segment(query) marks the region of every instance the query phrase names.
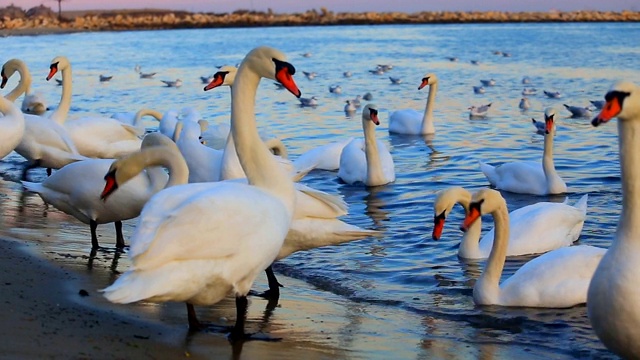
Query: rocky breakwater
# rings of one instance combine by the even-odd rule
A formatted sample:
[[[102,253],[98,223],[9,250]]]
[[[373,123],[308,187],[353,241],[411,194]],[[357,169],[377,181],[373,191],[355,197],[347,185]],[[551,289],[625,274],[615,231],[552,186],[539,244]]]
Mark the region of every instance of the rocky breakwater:
[[[335,13],[325,8],[310,10],[303,13],[279,14],[271,11],[263,12],[240,10],[230,13],[193,13],[181,11],[147,10],[68,12],[64,13],[61,19],[50,9],[42,5],[25,11],[13,5],[0,10],[0,32],[6,34],[90,31],[144,30],[153,29],[207,28],[228,27],[289,26],[324,25],[397,24],[460,23],[542,22],[640,22],[640,12],[632,11],[612,12],[590,11],[560,12],[556,11],[542,12],[435,12],[403,13],[399,12],[379,13],[372,12],[356,13]]]

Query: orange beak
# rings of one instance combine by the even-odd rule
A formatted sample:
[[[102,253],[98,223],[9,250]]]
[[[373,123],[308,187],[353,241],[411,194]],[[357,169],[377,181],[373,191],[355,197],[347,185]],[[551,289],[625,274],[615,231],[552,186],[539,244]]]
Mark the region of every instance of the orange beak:
[[[552,116],[546,117],[545,118],[545,132],[546,134],[550,134],[553,127],[553,121],[554,123],[553,114]]]
[[[607,122],[618,115],[622,110],[619,98],[614,96],[609,100],[606,103],[599,114],[592,121],[592,125],[597,126],[603,123]]]
[[[118,186],[117,182],[115,178],[115,171],[113,171],[107,174],[106,174],[104,180],[105,178],[106,183],[104,188],[100,196],[101,200],[106,201],[109,196],[116,190],[117,190]]]
[[[3,72],[2,74],[2,80],[0,84],[0,89],[4,89],[5,85],[6,86],[8,79],[4,74]]]
[[[280,68],[276,74],[276,79],[289,91],[295,96],[300,99],[301,95],[301,92],[298,87],[293,78],[286,67],[282,67],[284,68]]]
[[[480,212],[478,208],[474,207],[470,208],[466,215],[460,228],[463,232],[466,232],[469,228],[480,216]]]
[[[430,78],[427,77],[423,78],[421,83],[419,87],[418,86],[418,90],[420,90],[426,86],[430,85],[429,84],[429,79]]]
[[[373,111],[370,115],[371,120],[375,125],[379,125],[380,123],[377,113],[373,113]]]
[[[207,91],[212,89],[223,85],[225,76],[228,72],[217,72],[214,76],[213,80],[207,85],[204,87],[204,91]]]
[[[52,64],[50,68],[50,71],[46,79],[48,81],[57,73],[58,69],[56,64]]]
[[[443,228],[445,223],[445,219],[444,217],[436,216],[434,219],[434,227],[432,232],[432,236],[433,240],[439,240],[442,234]]]

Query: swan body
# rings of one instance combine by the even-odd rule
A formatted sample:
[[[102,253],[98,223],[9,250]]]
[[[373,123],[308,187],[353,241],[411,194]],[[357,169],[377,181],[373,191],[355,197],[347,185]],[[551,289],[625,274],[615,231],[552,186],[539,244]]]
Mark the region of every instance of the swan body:
[[[506,163],[495,167],[481,162],[480,167],[482,171],[487,178],[491,185],[499,189],[516,193],[539,195],[556,194],[564,193],[568,190],[564,181],[556,172],[553,160],[553,133],[555,130],[555,111],[551,108],[545,109],[545,121],[546,127],[542,162],[542,166],[537,162],[527,161]]]
[[[338,170],[340,166],[340,157],[342,152],[346,145],[350,143],[355,138],[352,137],[342,140],[319,146],[309,150],[302,154],[296,159],[293,161],[295,168],[302,169],[312,167],[319,169],[333,171]]]
[[[174,138],[179,149],[186,161],[189,169],[189,175],[188,182],[192,183],[220,181],[221,166],[223,155],[223,151],[210,148],[200,143],[201,127],[199,123],[191,121],[180,121],[175,130],[176,134]]]
[[[72,140],[66,130],[61,126],[47,118],[35,115],[24,114],[24,129],[22,137],[18,137],[19,142],[15,147],[15,151],[26,159],[30,164],[23,170],[22,179],[26,179],[27,171],[33,167],[40,166],[49,168],[58,169],[73,162],[86,159],[79,154]],[[3,83],[17,71],[20,75],[20,81],[18,85],[12,92],[17,98],[27,88],[23,83],[23,79],[27,80],[30,75],[25,75],[27,70],[26,66],[20,60],[10,60],[3,68]],[[12,146],[12,141],[7,141],[7,147]]]
[[[389,132],[394,133],[408,135],[418,135],[435,134],[435,129],[433,122],[433,108],[438,87],[438,79],[436,75],[429,73],[422,78],[421,84],[418,88],[419,90],[429,85],[429,93],[424,113],[420,113],[412,109],[399,110],[392,113],[389,120]]]
[[[0,119],[0,159],[3,158],[14,150],[20,143],[25,131],[25,123],[24,116],[20,110],[13,104],[13,101],[4,97],[0,97],[0,111],[3,115]],[[2,72],[2,83],[0,84],[0,88],[4,88],[5,85],[8,78],[5,74],[5,68],[12,63],[7,62],[3,65]]]
[[[607,249],[583,245],[566,247],[546,253],[528,262],[511,276],[500,284],[500,279],[504,265],[509,237],[509,222],[506,203],[498,191],[490,189],[483,189],[474,194],[461,229],[465,230],[483,214],[492,214],[495,222],[495,233],[494,244],[482,274],[475,284],[473,291],[474,302],[479,305],[491,305],[524,307],[567,308],[586,302],[589,284],[597,266]]]
[[[590,322],[596,334],[608,349],[625,359],[636,359],[640,357],[640,289],[637,285],[640,281],[640,230],[638,226],[640,222],[638,188],[640,172],[637,165],[640,161],[640,143],[637,138],[640,127],[640,88],[629,82],[620,82],[615,84],[605,96],[606,103],[600,113],[592,122],[595,127],[606,122],[614,117],[618,118],[619,151],[622,188],[622,210],[614,237],[609,249],[595,272],[588,291],[587,309]]]
[[[296,72],[293,66],[285,61],[284,55],[275,49],[260,47],[250,51],[241,64],[232,90],[231,129],[241,162],[251,185],[228,182],[189,184],[169,187],[153,196],[143,210],[131,242],[130,254],[133,266],[114,283],[103,291],[106,298],[113,302],[128,303],[142,300],[157,301],[184,301],[188,302],[190,326],[197,322],[191,305],[212,305],[231,293],[235,295],[239,317],[231,334],[232,339],[244,338],[244,316],[247,305],[246,297],[257,275],[268,267],[276,259],[292,221],[295,199],[294,186],[289,176],[278,167],[276,161],[260,140],[255,123],[255,97],[260,78],[265,77],[282,82],[297,98],[301,94],[291,76]],[[163,160],[163,156],[146,156],[145,166]],[[186,183],[188,170],[181,166],[180,182]],[[114,183],[120,182],[116,171]],[[198,189],[195,195],[191,189]]]
[[[100,158],[112,158],[122,156],[137,151],[141,145],[141,140],[138,136],[143,134],[136,127],[124,124],[112,118],[100,117],[86,117],[66,122],[71,103],[72,85],[71,64],[65,56],[58,56],[52,60],[47,80],[51,79],[58,71],[62,72],[63,84],[62,96],[59,107],[49,117],[59,124],[64,125],[80,154],[87,157]]]
[[[584,195],[573,207],[564,203],[540,202],[520,208],[509,213],[509,235],[506,256],[516,256],[543,253],[556,249],[569,246],[578,239],[582,230],[586,216],[588,195]],[[485,259],[489,257],[494,241],[495,227],[481,238],[481,219],[477,219],[469,228],[464,235],[458,251],[458,257],[469,259]],[[433,237],[439,238],[446,218],[455,204],[460,203],[467,211],[472,195],[464,188],[454,187],[443,191],[438,195],[434,204],[435,220]]]
[[[395,172],[393,159],[387,149],[385,144],[377,140],[375,136],[375,125],[379,124],[376,105],[369,104],[364,107],[362,114],[362,123],[365,139],[355,139],[345,146],[340,157],[340,166],[338,172],[338,177],[348,184],[352,184],[357,182],[361,182],[368,186],[375,186],[384,185],[395,181]]]
[[[38,194],[45,202],[87,224],[91,224],[92,244],[95,249],[99,246],[96,233],[96,225],[121,221],[137,217],[148,200],[165,186],[168,179],[167,174],[160,168],[149,168],[144,172],[140,173],[124,184],[120,188],[106,203],[100,199],[100,194],[105,182],[104,178],[114,159],[88,159],[67,165],[40,183],[22,181],[27,190]],[[158,133],[147,135],[142,145],[142,149],[153,146],[175,146],[171,140]],[[117,236],[116,247],[121,248],[125,246],[120,223],[116,225]]]

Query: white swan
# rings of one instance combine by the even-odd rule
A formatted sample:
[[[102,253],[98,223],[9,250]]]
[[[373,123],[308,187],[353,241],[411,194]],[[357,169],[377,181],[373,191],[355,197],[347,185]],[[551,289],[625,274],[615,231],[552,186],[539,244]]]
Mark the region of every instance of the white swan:
[[[305,152],[296,158],[293,162],[295,168],[299,169],[312,168],[333,171],[338,170],[340,166],[340,157],[344,147],[355,139],[352,137],[316,147]]]
[[[579,238],[586,216],[588,195],[584,195],[573,207],[564,203],[540,202],[520,208],[509,213],[509,225],[510,231],[506,256],[513,256],[542,253],[563,247],[569,246]],[[434,203],[434,220],[433,239],[439,239],[446,219],[455,204],[459,203],[468,211],[472,195],[462,187],[451,187],[439,193]],[[481,220],[480,218],[469,227],[465,233],[458,250],[458,257],[472,259],[483,259],[488,258],[493,246],[495,227],[481,238]]]
[[[151,109],[144,108],[135,113],[121,112],[112,114],[111,117],[125,124],[133,126],[137,128],[138,133],[146,133],[146,127],[142,119],[145,116],[149,116],[153,117],[156,121],[161,121],[164,115],[158,111]]]
[[[114,159],[89,159],[71,164],[64,167],[40,183],[22,182],[27,190],[38,194],[45,202],[85,223],[90,225],[92,246],[94,249],[99,247],[96,231],[97,225],[114,222],[116,229],[116,247],[120,249],[125,246],[122,230],[122,221],[133,218],[138,216],[146,202],[150,199],[152,195],[164,188],[167,183],[167,175],[161,167],[149,168],[135,176],[121,187],[106,203],[100,199],[100,194],[105,185],[104,178]],[[153,133],[146,136],[142,144],[142,149],[158,146],[176,147],[172,141],[160,133]]]
[[[22,139],[25,129],[25,123],[24,116],[20,110],[15,106],[11,100],[4,97],[0,97],[0,111],[3,115],[0,119],[0,159],[2,159],[16,148]],[[5,70],[3,65],[2,74],[2,83],[0,88],[4,88],[6,83]]]
[[[425,110],[423,114],[411,109],[398,110],[392,113],[389,120],[389,132],[394,133],[412,135],[418,135],[435,134],[435,128],[433,122],[433,108],[438,86],[438,79],[435,74],[429,73],[422,78],[422,82],[418,89],[419,90],[429,85],[429,92]]]
[[[13,73],[17,71],[20,73],[21,79],[17,87],[4,97],[13,102],[24,92],[24,96],[21,107],[21,111],[28,114],[39,115],[44,114],[47,110],[46,102],[41,94],[31,92],[31,86],[32,78],[27,66],[22,60],[16,59],[10,59],[3,65],[2,82],[0,88],[4,88],[8,79]]]
[[[618,120],[619,148],[622,189],[622,208],[615,236],[608,251],[602,260],[594,275],[589,288],[587,306],[589,319],[597,335],[607,348],[623,358],[630,359],[640,358],[640,289],[638,285],[640,278],[640,232],[638,226],[640,222],[640,200],[638,196],[640,152],[640,142],[637,137],[640,127],[640,87],[628,82],[621,82],[614,85],[605,97],[606,103],[600,113],[592,122],[595,127],[617,116]]]
[[[28,161],[28,165],[23,170],[21,179],[26,180],[28,172],[31,169],[39,166],[48,168],[48,174],[50,174],[52,169],[58,169],[66,165],[86,158],[78,154],[78,152],[66,129],[47,118],[35,115],[24,114],[24,133],[14,150]],[[17,71],[20,75],[20,80],[17,88],[19,93],[25,91],[26,87],[22,84],[23,80],[27,78],[21,71],[25,71],[26,67],[14,66],[7,68],[3,68],[4,77],[9,78]]]
[[[64,125],[77,148],[79,153],[87,157],[100,158],[113,158],[125,155],[139,150],[141,145],[141,139],[137,136],[145,134],[133,126],[124,124],[113,118],[101,117],[86,117],[70,121],[65,123],[70,108],[72,92],[72,81],[71,66],[67,58],[63,56],[58,56],[52,60],[47,80],[51,79],[58,71],[62,72],[63,85],[61,101],[57,109],[49,117],[59,124]]]
[[[118,278],[114,284],[103,290],[106,298],[115,303],[129,303],[141,300],[160,302],[169,301],[187,301],[190,327],[200,327],[192,305],[210,305],[218,302],[231,293],[235,295],[238,318],[231,334],[232,340],[245,339],[244,326],[247,304],[246,297],[257,275],[274,261],[279,252],[292,220],[295,201],[294,186],[288,175],[279,168],[276,161],[260,140],[255,123],[255,97],[260,78],[265,77],[281,82],[298,98],[300,93],[291,75],[295,73],[293,66],[285,61],[284,55],[275,49],[260,47],[251,51],[241,63],[232,92],[231,128],[241,162],[252,186],[231,182],[192,184],[170,187],[154,195],[143,210],[131,242],[132,268]],[[121,183],[116,171],[113,185]],[[147,162],[163,160],[147,156]],[[184,175],[181,180],[184,184],[188,180]]]
[[[474,302],[479,305],[490,305],[528,307],[563,308],[575,306],[586,302],[589,283],[606,249],[583,245],[560,248],[544,254],[526,263],[511,276],[500,284],[500,279],[505,261],[509,237],[509,217],[506,203],[498,191],[490,189],[483,189],[474,194],[466,216],[461,227],[463,231],[469,228],[483,214],[492,214],[495,224],[495,233],[494,244],[482,274],[475,284],[473,291]]]
[[[362,123],[364,134],[364,139],[355,139],[345,146],[340,157],[340,166],[337,174],[340,179],[349,184],[361,182],[368,186],[375,186],[384,185],[395,181],[395,172],[393,159],[385,144],[377,140],[375,136],[375,126],[379,124],[377,107],[372,104],[367,104],[362,111]]]
[[[544,148],[541,167],[539,162],[525,161],[505,163],[495,167],[484,163],[480,161],[480,166],[481,170],[487,178],[491,185],[499,189],[516,193],[520,193],[537,195],[558,194],[567,192],[567,187],[564,181],[557,173],[554,165],[553,154],[553,143],[555,128],[555,110],[548,108],[545,111],[545,121],[546,127],[544,143]]]
[[[221,167],[223,156],[223,151],[210,148],[202,144],[200,140],[202,127],[206,127],[206,121],[200,120],[199,122],[187,121],[179,121],[175,129],[174,141],[185,159],[189,169],[188,183],[210,182],[219,181],[221,173]]]

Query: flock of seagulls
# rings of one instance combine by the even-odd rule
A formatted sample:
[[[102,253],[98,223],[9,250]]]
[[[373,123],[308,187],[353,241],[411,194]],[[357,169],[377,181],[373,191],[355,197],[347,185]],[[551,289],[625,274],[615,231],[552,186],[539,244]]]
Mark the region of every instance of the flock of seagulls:
[[[133,266],[102,292],[109,301],[123,304],[141,301],[186,303],[189,327],[195,330],[207,327],[198,320],[193,306],[213,305],[229,295],[235,296],[238,316],[229,336],[233,342],[255,338],[244,330],[248,294],[257,276],[265,271],[270,285],[264,296],[277,298],[281,290],[270,264],[295,252],[376,236],[379,232],[361,228],[339,220],[349,209],[342,197],[323,192],[297,182],[314,169],[330,170],[344,183],[378,186],[395,182],[395,161],[384,143],[376,139],[376,128],[380,123],[379,110],[368,94],[346,101],[345,112],[361,112],[363,138],[347,138],[314,148],[290,162],[283,144],[262,137],[256,126],[256,95],[261,77],[271,80],[300,100],[301,106],[314,106],[315,97],[303,98],[293,76],[297,70],[278,49],[261,46],[250,51],[238,67],[224,66],[212,76],[201,78],[206,91],[229,86],[231,93],[230,127],[214,130],[195,110],[169,111],[163,114],[150,109],[107,117],[86,117],[67,122],[72,100],[71,63],[64,55],[52,59],[47,81],[62,73],[61,104],[48,116],[28,113],[12,104],[22,94],[29,95],[31,78],[25,63],[14,58],[3,65],[1,89],[16,71],[21,77],[16,89],[0,99],[0,159],[14,150],[28,161],[22,175],[25,190],[38,193],[44,201],[90,225],[92,248],[98,248],[97,224],[115,223],[117,250],[126,248],[121,221],[139,217],[127,251]],[[640,172],[640,142],[634,134],[640,130],[640,88],[628,82],[615,83],[602,103],[591,102],[602,109],[591,123],[596,127],[618,117],[623,207],[616,235],[609,249],[573,244],[580,235],[586,217],[588,194],[572,204],[540,202],[509,212],[502,194],[490,188],[471,193],[457,186],[439,191],[434,203],[433,239],[440,239],[446,220],[457,203],[463,207],[466,215],[460,227],[464,232],[458,253],[461,258],[489,259],[472,292],[476,305],[563,308],[586,303],[593,329],[606,346],[615,353],[628,358],[640,357],[640,292],[636,291],[640,275],[640,227],[640,205],[634,195]],[[512,162],[495,166],[480,162],[479,169],[493,188],[514,193],[540,195],[567,193],[567,185],[554,167],[553,148],[557,112],[552,106],[544,110],[544,122],[531,119],[545,140],[540,162]],[[428,72],[420,79],[418,90],[429,87],[425,110],[401,109],[390,114],[388,132],[403,135],[435,135],[433,110],[439,83],[437,75]],[[500,282],[506,256],[540,254],[504,281]],[[28,169],[46,167],[50,176],[41,183],[28,181]],[[158,131],[145,135],[141,119],[148,115],[159,121]],[[224,149],[215,149],[205,145],[213,133],[224,134]],[[481,237],[481,215],[492,216],[496,227]],[[470,113],[484,118],[492,103],[470,108]],[[592,116],[589,109],[564,106],[578,117]],[[497,86],[494,79],[482,80],[482,87]],[[374,71],[390,71],[392,65],[378,65]],[[304,73],[309,80],[318,74]]]

